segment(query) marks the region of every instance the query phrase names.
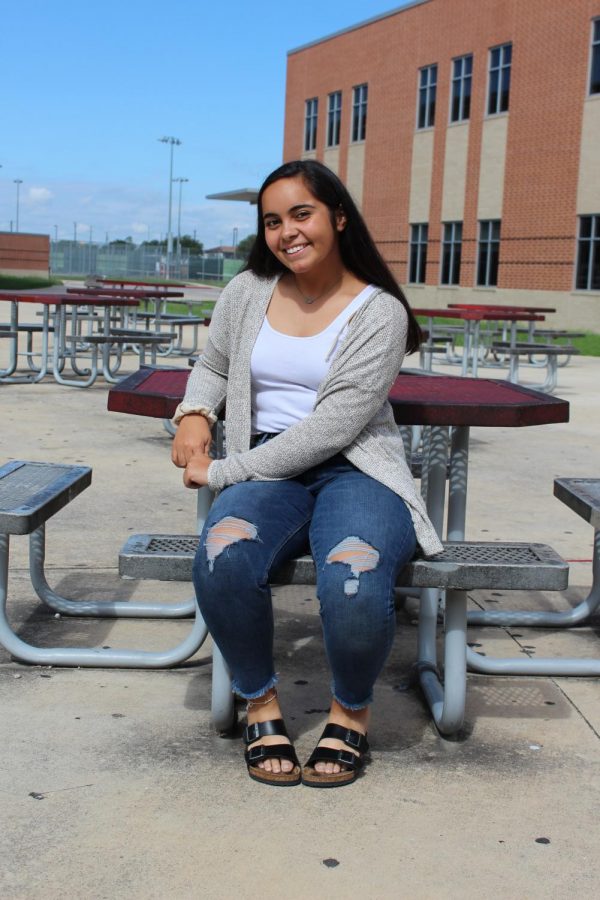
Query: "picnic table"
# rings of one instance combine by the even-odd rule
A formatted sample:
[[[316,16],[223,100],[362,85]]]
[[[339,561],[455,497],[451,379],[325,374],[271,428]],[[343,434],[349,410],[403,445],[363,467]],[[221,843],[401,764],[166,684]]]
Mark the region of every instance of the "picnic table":
[[[428,318],[428,331],[430,339],[434,337],[436,330],[434,323],[436,317],[452,320],[459,320],[463,322],[464,345],[461,362],[463,376],[467,376],[470,372],[473,377],[477,377],[481,348],[481,322],[508,322],[510,330],[510,346],[516,345],[517,337],[517,322],[524,322],[532,323],[545,321],[545,317],[538,313],[529,312],[518,308],[504,308],[495,307],[487,308],[475,306],[467,308],[460,306],[441,309],[429,308],[413,308],[414,315]]]
[[[429,516],[441,537],[444,530],[444,501],[449,453],[449,497],[445,547],[462,546],[465,532],[470,427],[525,427],[569,421],[569,404],[565,401],[503,381],[401,372],[388,395],[398,425],[432,426],[424,468],[427,483],[426,500]],[[446,621],[446,688],[442,689],[436,662],[436,630],[440,590],[423,582],[420,600],[417,672],[437,725],[448,732],[456,729],[464,708],[464,649],[466,622],[466,595],[462,596],[458,618],[454,619],[458,606],[458,595],[452,590]],[[108,410],[165,419],[172,416],[185,391],[189,370],[144,367],[109,390]],[[213,653],[213,720],[218,727],[226,728],[231,716],[231,698],[226,666],[216,649]],[[125,550],[125,571],[133,577],[139,577],[145,566],[158,577],[151,558],[138,569],[136,561],[138,553],[145,559],[147,542],[152,536],[133,537],[132,556]],[[494,550],[503,553],[503,544],[481,549],[491,585],[502,582],[502,566],[493,555]],[[310,583],[310,563],[303,558],[291,566],[289,575],[295,583]],[[202,526],[210,501],[208,488],[198,491],[198,530]],[[159,536],[161,567],[167,564],[169,537]],[[179,548],[174,556],[174,571],[181,572],[182,536],[173,539]],[[536,544],[525,550],[525,559],[529,560]],[[478,554],[479,548],[471,545],[466,554]],[[458,573],[455,562],[450,561],[448,571]],[[182,556],[193,554],[189,547]],[[456,716],[450,710],[461,710]],[[300,580],[293,578],[298,571]]]
[[[504,381],[400,372],[388,396],[398,425],[433,427],[429,441],[426,468],[428,512],[439,534],[443,534],[444,502],[447,469],[449,464],[448,540],[464,539],[466,508],[469,441],[469,426],[494,427],[522,427],[569,421],[569,402]],[[141,366],[139,370],[112,387],[108,396],[108,410],[164,419],[171,418],[184,394],[190,371],[182,368]],[[450,438],[449,427],[453,426]]]
[[[6,328],[10,337],[8,366],[0,371],[0,380],[6,383],[39,382],[50,372],[59,384],[84,387],[93,384],[99,372],[97,361],[98,346],[101,352],[101,370],[106,380],[115,381],[115,369],[110,360],[110,348],[113,343],[121,341],[119,337],[113,337],[111,316],[117,313],[121,318],[125,309],[138,307],[138,300],[131,297],[94,296],[66,292],[46,293],[33,293],[0,292],[0,301],[10,303],[10,323]],[[41,305],[42,320],[40,324],[20,323],[20,306]],[[27,336],[27,348],[25,352],[29,373],[25,375],[16,374],[19,355],[19,337],[24,332]],[[78,358],[78,345],[93,343],[91,367],[83,369]],[[66,378],[62,373],[68,360],[77,378]],[[33,351],[33,334],[40,334],[41,344],[39,354]],[[81,329],[83,321],[88,323],[88,334],[84,334]],[[91,328],[92,321],[97,326],[94,335]],[[39,365],[35,361],[39,355]]]

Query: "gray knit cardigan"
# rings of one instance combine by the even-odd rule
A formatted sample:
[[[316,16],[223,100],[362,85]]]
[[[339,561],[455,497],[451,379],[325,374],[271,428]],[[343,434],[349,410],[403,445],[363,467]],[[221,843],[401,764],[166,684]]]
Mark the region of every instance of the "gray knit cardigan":
[[[340,452],[361,471],[388,487],[403,498],[411,512],[418,542],[425,555],[433,555],[443,548],[429,519],[405,459],[403,446],[387,396],[403,361],[407,329],[407,313],[398,299],[377,288],[351,318],[343,340],[338,345],[328,373],[319,387],[313,412],[266,443],[251,449],[251,354],[278,278],[261,278],[247,271],[235,277],[222,292],[215,306],[205,350],[191,371],[180,412],[203,409],[211,420],[227,402],[227,457],[210,463],[208,474],[209,488],[218,491],[232,484],[249,480],[279,480],[293,477]]]

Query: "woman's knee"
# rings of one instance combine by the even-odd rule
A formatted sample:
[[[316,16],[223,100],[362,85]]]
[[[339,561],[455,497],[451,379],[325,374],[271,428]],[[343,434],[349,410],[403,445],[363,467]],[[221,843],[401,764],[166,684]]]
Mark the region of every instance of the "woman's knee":
[[[259,539],[257,527],[251,521],[235,516],[224,516],[211,524],[207,525],[201,537],[193,568],[195,583],[213,589],[242,582],[247,586],[262,579]]]

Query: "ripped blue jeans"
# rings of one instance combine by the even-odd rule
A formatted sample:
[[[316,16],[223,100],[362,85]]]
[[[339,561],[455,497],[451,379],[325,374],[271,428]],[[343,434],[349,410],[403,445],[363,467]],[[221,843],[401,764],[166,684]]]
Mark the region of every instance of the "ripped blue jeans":
[[[373,687],[389,653],[395,632],[394,586],[398,572],[414,556],[416,541],[412,518],[403,500],[391,490],[365,474],[339,454],[324,463],[288,480],[244,482],[228,487],[216,498],[202,533],[192,575],[201,613],[233,676],[233,690],[246,699],[259,697],[276,683],[273,655],[273,615],[269,582],[270,573],[287,560],[310,551],[314,557],[325,647],[333,678],[332,694],[345,708],[360,709],[372,702]]]

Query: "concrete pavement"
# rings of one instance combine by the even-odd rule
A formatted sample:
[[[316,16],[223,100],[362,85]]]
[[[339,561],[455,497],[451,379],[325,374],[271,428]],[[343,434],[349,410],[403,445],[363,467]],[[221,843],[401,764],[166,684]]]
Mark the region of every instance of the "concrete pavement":
[[[600,791],[600,679],[469,676],[466,730],[461,740],[445,741],[437,735],[417,689],[401,689],[415,653],[416,627],[409,614],[399,612],[399,635],[378,689],[372,730],[373,761],[357,784],[343,790],[273,789],[251,782],[245,773],[240,740],[214,736],[210,724],[210,652],[206,644],[192,660],[171,671],[80,670],[25,666],[0,651],[0,700],[4,758],[0,780],[0,896],[5,900],[53,900],[57,898],[304,898],[309,896],[386,898],[596,898],[600,873],[597,838]],[[119,580],[116,555],[127,537],[137,531],[191,531],[196,497],[181,486],[181,473],[169,463],[169,438],[158,421],[107,413],[103,380],[86,391],[58,386],[49,380],[39,385],[0,385],[2,408],[1,462],[16,458],[92,465],[93,485],[48,524],[47,571],[52,587],[69,597],[184,599],[190,586]],[[598,475],[600,359],[578,358],[560,373],[558,394],[571,402],[571,423],[520,429],[472,429],[467,537],[546,541],[573,563],[567,596],[521,594],[508,597],[505,605],[559,609],[586,596],[591,580],[592,529],[551,496],[555,476]],[[284,707],[301,759],[309,753],[323,725],[329,696],[315,596],[303,587],[276,590],[278,663]],[[154,647],[174,644],[189,628],[189,622],[58,619],[37,601],[27,578],[27,538],[13,538],[9,607],[21,634],[32,642]],[[487,654],[599,655],[600,616],[585,626],[567,632],[474,628],[470,637]],[[500,599],[477,591],[470,601],[482,606]]]

